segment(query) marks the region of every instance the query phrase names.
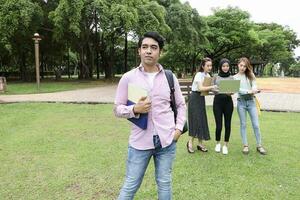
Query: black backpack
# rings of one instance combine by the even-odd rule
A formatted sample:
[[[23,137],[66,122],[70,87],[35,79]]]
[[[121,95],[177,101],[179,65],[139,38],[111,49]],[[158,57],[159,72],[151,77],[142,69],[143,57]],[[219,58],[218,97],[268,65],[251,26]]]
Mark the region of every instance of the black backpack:
[[[177,114],[177,110],[175,97],[174,92],[175,92],[174,83],[173,74],[171,70],[164,70],[170,89],[171,92],[170,95],[171,102],[170,102],[173,113],[174,111],[174,115],[175,123],[176,123]],[[188,128],[187,123],[187,121],[186,121],[183,128],[182,133],[182,134],[186,132],[187,132]]]

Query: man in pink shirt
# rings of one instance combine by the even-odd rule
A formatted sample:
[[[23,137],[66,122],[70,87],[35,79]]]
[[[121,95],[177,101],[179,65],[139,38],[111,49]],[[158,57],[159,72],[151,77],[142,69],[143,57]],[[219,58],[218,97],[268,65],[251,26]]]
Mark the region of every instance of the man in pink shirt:
[[[116,94],[114,112],[117,117],[130,118],[139,118],[141,114],[148,113],[147,129],[143,129],[132,123],[132,127],[129,141],[126,176],[124,184],[117,199],[122,200],[133,199],[136,192],[139,188],[142,182],[147,167],[152,156],[153,156],[155,167],[155,177],[158,188],[158,199],[163,200],[167,200],[172,199],[171,176],[172,166],[176,151],[176,142],[180,136],[184,126],[186,109],[184,98],[183,98],[177,78],[173,74],[175,92],[176,106],[178,111],[176,121],[174,118],[174,114],[170,105],[170,95],[171,93],[165,73],[162,66],[158,62],[162,50],[164,45],[164,40],[157,32],[147,32],[140,39],[138,43],[138,51],[141,58],[141,64],[137,67],[126,73],[122,77],[119,83]],[[146,90],[149,96],[141,97],[138,103],[133,105],[127,105],[128,95],[128,84],[130,83]]]

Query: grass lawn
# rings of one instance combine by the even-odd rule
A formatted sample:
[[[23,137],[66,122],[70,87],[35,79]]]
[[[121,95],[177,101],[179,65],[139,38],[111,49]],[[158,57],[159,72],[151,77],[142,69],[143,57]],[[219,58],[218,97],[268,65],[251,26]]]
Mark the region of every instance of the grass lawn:
[[[79,89],[95,87],[106,85],[113,83],[113,81],[109,80],[87,80],[69,79],[71,80],[65,79],[60,80],[62,81],[46,80],[42,80],[40,84],[40,90],[37,89],[37,84],[34,82],[27,83],[21,82],[8,82],[7,85],[7,91],[3,94],[24,94],[43,93],[56,92],[63,91]]]
[[[0,104],[0,199],[50,199],[116,199],[124,179],[128,140],[130,125],[127,120],[114,118],[111,105],[40,104],[21,103],[17,104]],[[214,140],[207,142],[209,153],[202,153],[188,154],[185,147],[188,138],[186,133],[177,144],[177,153],[173,173],[173,189],[174,199],[183,200],[214,199],[286,199],[300,199],[300,168],[299,156],[300,142],[299,125],[300,113],[281,113],[263,112],[260,118],[263,141],[269,153],[267,156],[262,156],[255,152],[255,145],[254,136],[249,126],[248,138],[250,145],[250,154],[246,156],[241,153],[241,143],[238,118],[235,110],[233,118],[231,142],[227,156],[213,152]],[[151,161],[140,189],[136,195],[136,199],[149,200],[157,199],[153,162]],[[211,133],[214,133],[214,123],[211,108],[208,108],[208,117],[210,124]],[[214,134],[210,135],[214,139]]]

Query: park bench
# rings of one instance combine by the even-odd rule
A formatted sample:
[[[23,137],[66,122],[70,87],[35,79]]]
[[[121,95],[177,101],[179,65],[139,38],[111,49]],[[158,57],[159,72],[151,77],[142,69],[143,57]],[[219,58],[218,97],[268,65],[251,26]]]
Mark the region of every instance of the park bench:
[[[189,96],[191,93],[192,85],[192,81],[188,80],[190,81],[183,80],[185,81],[181,80],[179,82],[180,88],[182,93],[185,98],[186,102],[188,100]]]

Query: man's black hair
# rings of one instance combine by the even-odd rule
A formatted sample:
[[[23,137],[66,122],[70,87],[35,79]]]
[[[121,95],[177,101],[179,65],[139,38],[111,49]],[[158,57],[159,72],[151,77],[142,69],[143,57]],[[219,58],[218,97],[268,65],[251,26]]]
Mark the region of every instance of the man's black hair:
[[[139,40],[138,44],[138,48],[141,48],[142,42],[145,38],[151,38],[155,40],[157,43],[158,41],[158,43],[160,50],[162,50],[164,45],[164,39],[159,33],[155,32],[146,32]]]

